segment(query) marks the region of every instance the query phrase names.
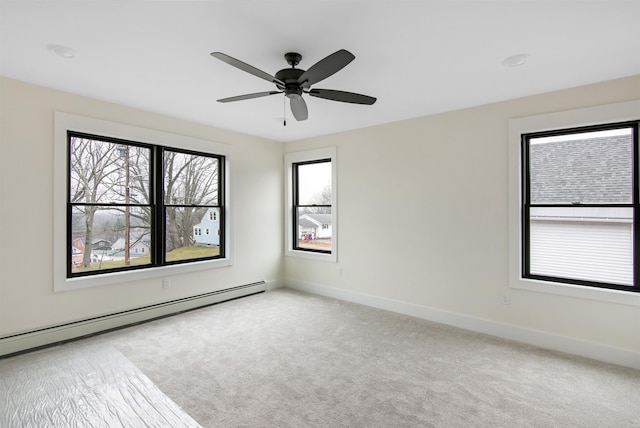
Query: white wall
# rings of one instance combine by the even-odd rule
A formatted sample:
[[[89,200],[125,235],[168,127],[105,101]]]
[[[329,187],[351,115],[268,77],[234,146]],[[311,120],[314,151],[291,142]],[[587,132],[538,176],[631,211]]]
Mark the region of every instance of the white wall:
[[[338,265],[291,257],[285,258],[285,277],[288,285],[364,302],[373,301],[382,307],[412,307],[418,312],[437,314],[443,319],[466,319],[469,323],[490,321],[499,330],[506,325],[516,332],[535,331],[551,336],[573,338],[576,343],[591,343],[625,351],[627,357],[640,356],[640,307],[511,289],[508,284],[508,119],[630,100],[640,98],[640,75],[629,78],[410,120],[286,144],[285,153],[328,146],[337,146],[339,194],[339,258]],[[510,296],[511,305],[502,304],[505,293]]]
[[[508,119],[640,98],[640,75],[635,77],[291,143],[274,142],[19,82],[0,77],[0,336],[263,280],[285,280],[293,285],[309,284],[347,295],[367,296],[442,314],[459,314],[468,319],[531,330],[629,351],[631,356],[640,354],[640,307],[630,306],[508,288],[508,232],[507,125]],[[60,111],[234,145],[235,261],[232,267],[174,276],[171,289],[164,290],[160,279],[54,293],[52,283],[52,239],[53,111]],[[283,256],[283,153],[336,145],[338,154],[340,238],[339,264]],[[511,305],[502,305],[502,295],[510,294]]]
[[[0,151],[0,336],[152,304],[264,280],[280,280],[282,276],[283,210],[282,144],[271,141],[209,127],[4,78],[0,78],[1,120]],[[52,286],[53,266],[53,201],[52,196],[53,164],[54,110],[233,145],[234,193],[235,256],[234,266],[186,274],[171,276],[171,288],[163,290],[161,278],[55,293]]]

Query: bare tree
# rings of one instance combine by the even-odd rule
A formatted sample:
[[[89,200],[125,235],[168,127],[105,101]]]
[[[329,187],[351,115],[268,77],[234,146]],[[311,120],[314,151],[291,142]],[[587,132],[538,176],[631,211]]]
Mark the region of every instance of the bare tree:
[[[316,193],[312,196],[310,200],[310,204],[319,205],[318,207],[312,207],[307,209],[309,213],[318,214],[327,214],[331,213],[331,208],[322,206],[323,205],[331,205],[332,201],[332,188],[331,184],[327,184],[320,192]]]
[[[152,223],[150,174],[151,152],[149,148],[77,137],[71,137],[71,200],[74,204],[73,229],[76,236],[83,236],[86,243],[82,266],[88,267],[91,261],[92,240],[96,237],[95,213],[102,209],[118,215],[115,221],[104,220],[111,225],[102,225],[99,230],[106,236],[114,237],[114,228],[118,225],[116,234],[125,237],[125,265],[129,260],[129,248],[140,241],[149,241]],[[200,221],[207,209],[206,205],[216,205],[218,201],[218,158],[166,150],[164,158],[164,187],[167,221],[167,251],[192,244],[193,226]]]
[[[126,266],[130,265],[130,250],[132,246],[150,236],[151,232],[151,211],[148,205],[150,202],[149,170],[150,162],[150,150],[137,146],[131,146],[127,145],[119,148],[124,161],[124,185],[121,187],[122,191],[120,196],[124,199],[125,207],[118,210],[124,212],[124,263]],[[128,204],[144,204],[134,211]],[[135,229],[134,242],[131,243],[132,233]]]
[[[167,212],[166,250],[170,251],[185,246],[193,244],[193,226],[199,222],[208,208],[197,206],[218,204],[218,175],[219,167],[217,158],[175,152],[166,150],[164,159],[165,201]]]
[[[84,205],[75,205],[75,214],[80,213],[84,221],[84,251],[82,265],[87,268],[90,264],[93,235],[93,226],[95,213],[102,208],[95,204],[103,203],[109,199],[109,194],[113,192],[114,183],[112,179],[113,169],[118,159],[115,153],[115,144],[77,137],[71,137],[71,187],[70,191],[71,202],[80,203]]]

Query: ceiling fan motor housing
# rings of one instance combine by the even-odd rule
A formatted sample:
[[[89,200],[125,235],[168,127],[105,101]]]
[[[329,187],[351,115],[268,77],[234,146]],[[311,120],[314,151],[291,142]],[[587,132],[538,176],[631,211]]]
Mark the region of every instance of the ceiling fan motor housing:
[[[284,86],[277,84],[278,88],[284,91],[286,96],[291,99],[296,99],[302,96],[303,91],[302,89],[302,85],[298,82],[298,78],[305,72],[305,70],[294,68],[289,68],[278,71],[275,75],[276,78],[285,84]]]

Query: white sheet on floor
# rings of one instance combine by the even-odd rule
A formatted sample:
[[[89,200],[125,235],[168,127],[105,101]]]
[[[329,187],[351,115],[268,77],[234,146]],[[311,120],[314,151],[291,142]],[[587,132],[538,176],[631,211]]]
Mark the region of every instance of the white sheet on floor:
[[[196,422],[162,392],[122,354],[111,346],[85,345],[81,343],[76,343],[0,360],[0,427],[7,427],[201,427]]]

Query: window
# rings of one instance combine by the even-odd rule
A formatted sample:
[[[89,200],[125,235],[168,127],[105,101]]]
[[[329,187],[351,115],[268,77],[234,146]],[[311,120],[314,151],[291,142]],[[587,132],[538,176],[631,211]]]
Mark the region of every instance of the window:
[[[509,169],[509,224],[509,267],[511,287],[534,291],[640,306],[640,278],[635,266],[639,257],[640,236],[636,218],[640,218],[640,174],[638,137],[640,101],[622,103],[510,120]]]
[[[523,276],[527,278],[633,291],[640,291],[637,280],[634,280],[634,229],[634,218],[638,218],[638,202],[637,169],[638,122],[565,130],[556,130],[522,135],[522,202],[523,224],[522,232]]]
[[[70,131],[68,135],[69,152],[68,235],[68,278],[109,272],[190,262],[196,260],[224,257],[224,239],[203,246],[195,237],[202,234],[198,225],[212,209],[223,210],[222,200],[224,156],[180,150]],[[72,254],[73,242],[84,242],[84,251],[81,258]],[[151,251],[141,256],[144,243],[149,243]]]
[[[336,161],[335,148],[327,148],[289,154],[285,155],[286,171],[286,179],[288,190],[287,204],[286,208],[287,220],[286,255],[329,261],[337,262],[336,170]]]
[[[332,186],[331,181],[331,159],[326,159],[312,161],[293,163],[293,225],[295,237],[292,247],[296,250],[310,251],[330,254],[332,249],[332,241],[331,230],[326,223],[330,223],[331,213]]]
[[[63,113],[55,112],[54,176],[54,290],[59,291],[152,278],[231,265],[232,230],[228,221],[229,203],[229,161],[233,147],[209,141]],[[212,236],[201,236],[204,228],[209,228]],[[211,212],[216,221],[210,221]]]

